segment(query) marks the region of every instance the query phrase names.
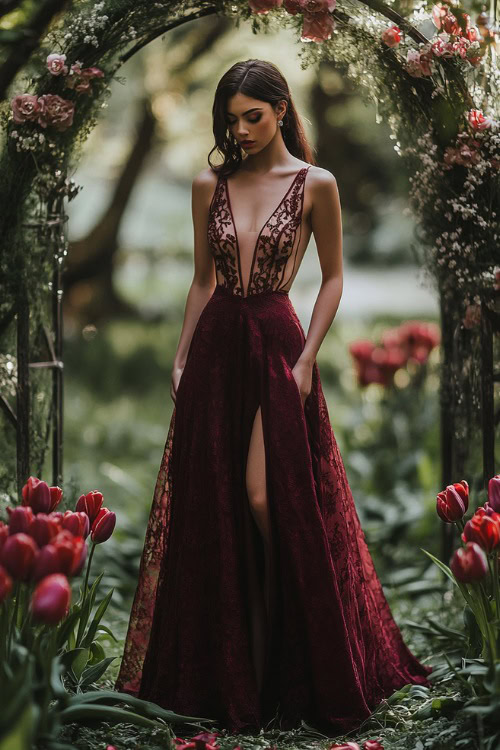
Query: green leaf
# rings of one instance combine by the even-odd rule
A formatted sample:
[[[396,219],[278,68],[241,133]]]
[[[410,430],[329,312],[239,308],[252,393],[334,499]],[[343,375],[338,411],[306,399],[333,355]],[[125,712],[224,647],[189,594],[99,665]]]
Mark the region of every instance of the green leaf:
[[[72,706],[98,703],[102,701],[110,701],[114,703],[122,702],[131,706],[136,712],[140,712],[151,717],[158,717],[169,723],[184,723],[194,721],[215,721],[215,719],[208,719],[205,717],[197,717],[178,714],[172,711],[159,706],[152,702],[141,699],[123,692],[108,690],[96,690],[74,695],[69,698],[68,705]]]
[[[116,643],[120,642],[118,640],[110,629],[110,628],[105,625],[101,624],[98,628],[97,632],[101,632],[107,633]]]
[[[97,609],[92,622],[86,635],[81,644],[86,647],[90,647],[96,634],[97,628],[108,606],[114,591],[112,587],[108,593],[102,601]]]
[[[104,673],[108,667],[111,662],[118,657],[107,657],[95,665],[87,668],[84,672],[80,684],[82,688],[90,685],[100,678]]]
[[[74,658],[71,664],[71,668],[77,679],[79,681],[85,669],[90,655],[90,650],[87,648],[80,648]]]
[[[105,721],[113,724],[120,723],[128,723],[145,727],[154,728],[159,726],[164,727],[164,724],[141,715],[111,706],[91,705],[75,705],[64,709],[60,714],[61,721],[64,724],[86,720],[92,720]]]
[[[422,548],[420,548],[422,552],[424,552],[445,574],[456,586],[457,582],[450,569],[447,565],[430,553]]]
[[[16,722],[0,740],[0,750],[24,750],[31,747],[34,737],[36,724],[39,716],[39,710],[30,700],[28,704],[24,706],[22,712],[17,714]]]

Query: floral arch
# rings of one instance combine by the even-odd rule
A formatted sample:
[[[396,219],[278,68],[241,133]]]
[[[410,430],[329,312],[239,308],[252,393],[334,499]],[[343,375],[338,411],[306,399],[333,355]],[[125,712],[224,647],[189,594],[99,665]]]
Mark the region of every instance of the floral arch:
[[[210,2],[159,0],[76,0],[65,13],[62,0],[52,2],[53,17],[40,20],[33,33],[39,37],[23,71],[14,58],[0,76],[0,87],[9,94],[0,111],[3,145],[0,161],[0,231],[3,240],[0,267],[3,288],[0,303],[0,402],[3,414],[3,433],[16,432],[17,451],[5,463],[11,478],[17,461],[17,490],[40,464],[52,433],[54,485],[62,482],[62,383],[61,280],[67,248],[64,202],[75,196],[80,188],[68,176],[110,90],[110,83],[122,64],[151,41],[189,21],[216,14],[236,22],[250,22],[255,33],[291,27],[297,34],[302,69],[328,59],[339,63],[368,100],[376,101],[377,120],[389,123],[396,151],[410,169],[409,205],[417,220],[420,262],[440,298],[442,334],[441,406],[443,487],[463,473],[472,436],[483,432],[484,483],[494,474],[494,371],[495,332],[498,328],[499,257],[500,113],[499,33],[484,11],[474,19],[450,0],[431,6],[414,1],[406,6],[405,18],[382,0],[214,0]]]

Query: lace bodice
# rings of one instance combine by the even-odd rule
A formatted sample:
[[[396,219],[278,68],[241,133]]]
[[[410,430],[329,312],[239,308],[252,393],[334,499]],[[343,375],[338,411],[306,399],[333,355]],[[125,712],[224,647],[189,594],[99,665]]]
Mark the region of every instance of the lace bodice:
[[[238,231],[235,224],[226,176],[219,176],[210,206],[207,232],[209,245],[215,262],[217,283],[229,289],[235,294],[243,297],[268,291],[289,290],[285,288],[294,275],[301,237],[305,179],[310,166],[299,169],[286,193],[262,227],[259,232],[246,232]],[[243,273],[244,261],[250,259],[250,273]],[[244,276],[249,279],[245,288],[243,281]]]

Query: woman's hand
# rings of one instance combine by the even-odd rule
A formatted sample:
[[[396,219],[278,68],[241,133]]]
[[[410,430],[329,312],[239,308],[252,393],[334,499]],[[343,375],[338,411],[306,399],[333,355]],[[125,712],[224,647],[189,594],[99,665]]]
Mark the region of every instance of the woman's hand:
[[[174,366],[172,371],[171,382],[170,394],[175,404],[176,403],[177,391],[180,382],[184,367]]]
[[[312,381],[313,363],[309,364],[299,359],[293,368],[292,373],[297,384],[300,394],[303,406],[305,405],[305,401],[310,393],[312,388]]]

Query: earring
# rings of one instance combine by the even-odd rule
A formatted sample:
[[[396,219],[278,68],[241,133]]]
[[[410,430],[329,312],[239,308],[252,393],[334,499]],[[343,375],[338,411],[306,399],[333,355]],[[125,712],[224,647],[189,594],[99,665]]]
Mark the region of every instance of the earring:
[[[283,125],[283,120],[280,119],[278,122],[278,124],[281,128]]]

